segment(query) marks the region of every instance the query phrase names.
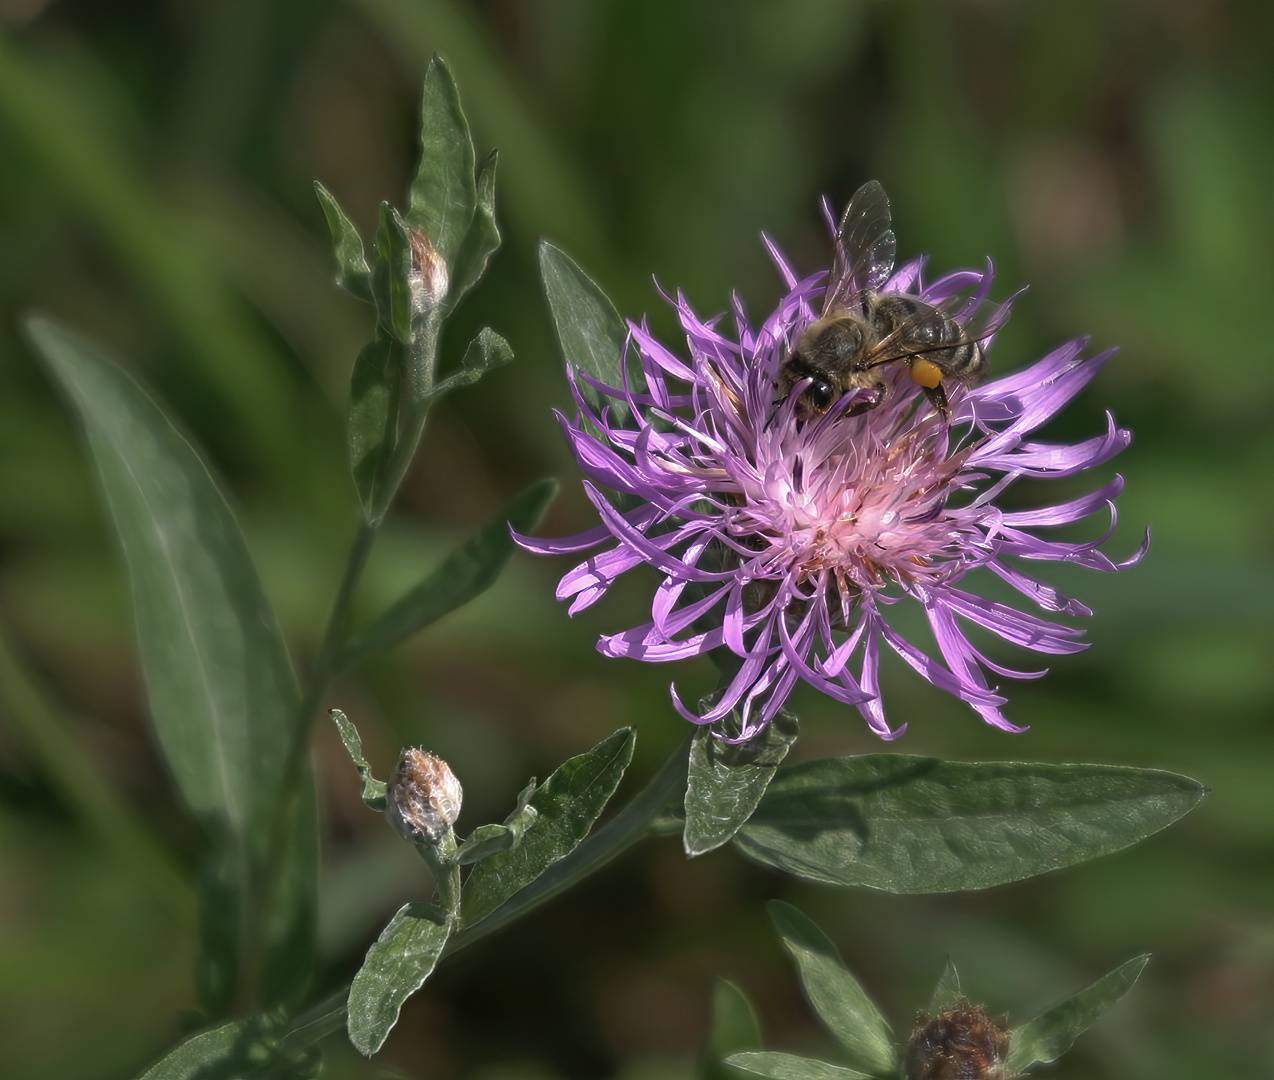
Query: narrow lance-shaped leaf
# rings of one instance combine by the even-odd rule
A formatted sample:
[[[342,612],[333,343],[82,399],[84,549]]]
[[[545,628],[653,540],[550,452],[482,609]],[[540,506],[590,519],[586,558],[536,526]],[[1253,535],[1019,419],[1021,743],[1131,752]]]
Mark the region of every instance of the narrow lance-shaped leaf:
[[[700,727],[691,746],[685,807],[686,819],[683,840],[686,853],[693,857],[712,850],[729,841],[752,814],[798,733],[797,718],[792,714],[782,710],[778,716],[749,742],[742,744],[727,743],[716,737],[717,725]],[[737,713],[730,718],[737,723]]]
[[[447,302],[449,307],[454,307],[484,273],[490,256],[498,249],[501,239],[494,212],[494,199],[497,152],[493,150],[484,161],[478,172],[476,192],[477,198],[474,214],[468,231],[457,254]]]
[[[936,985],[930,1001],[928,1012],[933,1015],[954,1004],[963,997],[959,975],[953,962],[949,956],[945,964],[943,973]]]
[[[614,306],[599,286],[567,254],[543,240],[539,248],[540,273],[560,347],[567,363],[605,385],[618,388],[623,386],[627,329]],[[580,389],[588,400],[598,406],[609,405],[616,418],[616,422],[622,424],[629,414],[625,406],[603,397],[581,380]]]
[[[536,790],[536,784],[534,778],[519,794],[515,808],[501,825],[481,825],[460,846],[456,861],[461,865],[469,865],[496,854],[514,850],[519,846],[526,831],[533,826],[538,818],[538,811],[528,803]]]
[[[356,636],[344,649],[337,667],[347,668],[398,643],[481,594],[496,580],[514,551],[510,528],[522,534],[532,532],[557,489],[556,481],[548,479],[537,482],[519,494],[489,523],[371,625]]]
[[[332,194],[319,182],[315,181],[314,187],[331,234],[334,252],[338,268],[337,283],[360,300],[372,303],[371,271],[367,262],[361,237]]]
[[[430,405],[447,393],[472,385],[489,372],[510,362],[514,357],[512,348],[503,337],[488,327],[483,327],[469,344],[458,368],[439,381],[429,394],[427,400]]]
[[[434,969],[452,928],[452,916],[434,904],[417,902],[407,904],[399,910],[369,950],[362,966],[351,984],[348,1001],[347,1031],[351,1042],[358,1051],[369,1057],[380,1048],[397,1021],[402,1004],[422,986]]]
[[[381,520],[393,495],[390,471],[397,445],[404,365],[403,344],[389,336],[379,333],[359,353],[352,372],[350,407],[347,425],[347,444],[351,471],[366,520],[373,523]]]
[[[849,1068],[781,1052],[756,1051],[733,1054],[725,1060],[728,1065],[751,1074],[777,1080],[871,1080],[870,1075]]]
[[[474,866],[464,886],[462,900],[462,922],[468,927],[485,917],[580,844],[611,797],[631,759],[635,742],[633,729],[619,729],[585,753],[567,760],[536,791],[528,803],[539,816],[516,850],[486,858]]]
[[[407,223],[423,232],[449,266],[453,264],[470,227],[477,200],[475,181],[475,155],[468,125],[461,108],[458,90],[446,62],[435,53],[426,71],[422,95],[421,135],[421,158],[411,188]]]
[[[275,1026],[265,1017],[252,1017],[235,1021],[196,1034],[185,1040],[144,1073],[139,1080],[315,1080],[321,1074],[321,1059],[317,1048],[309,1048],[300,1052],[289,1052],[282,1047]]]
[[[1118,1001],[1133,987],[1149,959],[1147,954],[1126,962],[1088,987],[1011,1032],[1009,1053],[1006,1067],[1011,1076],[1035,1064],[1055,1061],[1069,1049],[1077,1037],[1090,1026],[1105,1010]]]
[[[719,979],[714,986],[712,1002],[712,1022],[708,1040],[701,1060],[698,1080],[730,1080],[737,1075],[725,1067],[724,1060],[730,1054],[761,1046],[760,1030],[753,1006],[741,989],[729,980]]]
[[[297,707],[297,690],[276,622],[231,511],[198,452],[133,379],[81,339],[40,318],[27,325],[32,342],[80,414],[128,570],[148,700],[159,742],[183,797],[213,840],[221,900],[243,913],[235,923],[247,937],[253,920],[266,916],[253,897],[267,877],[266,852]],[[257,957],[259,967],[270,968],[276,943],[286,939],[288,956],[301,981],[309,962],[294,955],[296,921],[311,919],[315,883],[290,888],[296,909],[272,912],[277,933],[264,934],[266,955]],[[314,836],[314,822],[297,817],[287,843],[308,844]],[[205,939],[230,948],[224,922]],[[211,966],[234,971],[233,956],[208,957]],[[224,1000],[204,1004],[213,1009],[225,1006]]]
[[[333,708],[329,713],[337,728],[343,743],[357,771],[362,784],[361,797],[368,807],[378,812],[384,812],[386,799],[386,783],[376,779],[371,772],[371,767],[364,757],[362,751],[361,738],[355,726],[341,710]]]
[[[882,754],[808,762],[781,773],[771,784],[755,813],[734,839],[748,857],[809,880],[902,893],[926,893],[979,889],[1019,880],[1119,850],[1162,829],[1192,809],[1207,792],[1201,784],[1175,773],[1115,766],[947,762],[932,758]]]
[[[896,1068],[893,1033],[875,1005],[843,963],[834,945],[821,929],[796,908],[780,901],[769,901],[766,907],[785,948],[796,963],[803,988],[814,1009],[845,1049],[850,1065],[873,1075],[890,1075]]]
[[[380,325],[388,335],[404,345],[409,345],[413,342],[412,252],[406,224],[395,209],[388,202],[381,202],[376,241],[378,259],[373,278],[373,286]]]

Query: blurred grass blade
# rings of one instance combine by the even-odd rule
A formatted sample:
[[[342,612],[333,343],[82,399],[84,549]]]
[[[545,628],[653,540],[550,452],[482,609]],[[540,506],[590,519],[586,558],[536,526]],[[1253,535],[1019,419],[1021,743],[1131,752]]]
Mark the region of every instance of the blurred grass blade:
[[[139,1080],[264,1080],[315,1080],[321,1074],[321,1058],[316,1047],[298,1053],[283,1050],[272,1024],[262,1017],[252,1017],[231,1022],[188,1038],[143,1074]]]
[[[539,815],[516,850],[490,857],[476,864],[465,882],[462,899],[462,920],[467,927],[479,921],[569,853],[582,841],[609,800],[631,760],[636,736],[630,727],[615,732],[589,750],[563,763],[535,792],[528,803]]]
[[[467,122],[461,109],[458,90],[446,62],[435,53],[426,71],[422,96],[419,166],[411,185],[407,224],[422,231],[449,267],[453,265],[470,228],[477,202],[474,149]]]
[[[331,234],[334,254],[338,265],[337,283],[360,300],[373,303],[371,283],[371,271],[367,262],[362,239],[352,223],[336,201],[334,196],[319,182],[315,180],[314,187]]]
[[[893,1033],[878,1009],[843,963],[834,945],[818,926],[795,907],[780,901],[769,901],[767,908],[784,947],[796,963],[803,988],[817,1013],[844,1048],[851,1065],[875,1076],[892,1075],[896,1069]]]
[[[349,642],[336,667],[343,670],[398,643],[466,603],[490,587],[509,560],[515,547],[510,535],[510,528],[522,533],[532,532],[557,489],[556,480],[546,479],[536,483],[515,497],[496,517],[370,626]]]
[[[1208,790],[1187,777],[1163,771],[1115,766],[947,762],[934,758],[878,754],[803,763],[779,775],[734,841],[749,858],[808,880],[901,893],[928,893],[981,889],[1027,878],[1122,849],[1161,830],[1191,810]]]
[[[871,1080],[869,1075],[848,1068],[780,1052],[757,1051],[733,1054],[726,1059],[727,1064],[750,1074],[777,1080]]]
[[[750,741],[743,744],[725,743],[714,734],[715,725],[699,727],[691,746],[685,807],[684,850],[692,857],[708,852],[729,841],[752,814],[798,733],[797,719],[793,714],[783,711]],[[737,712],[731,717],[737,723]]]
[[[442,908],[428,903],[416,902],[407,904],[399,910],[369,950],[362,966],[354,978],[349,992],[347,1030],[351,1042],[359,1052],[369,1057],[380,1048],[397,1022],[402,1003],[423,985],[433,970],[451,931],[452,919]]]
[[[386,797],[386,783],[378,780],[372,775],[370,765],[365,759],[362,752],[361,738],[355,726],[340,709],[330,709],[330,715],[336,725],[343,743],[358,772],[362,785],[361,798],[368,807],[378,812],[384,812]]]
[[[540,241],[539,256],[541,279],[562,353],[567,364],[607,386],[621,389],[624,385],[624,360],[628,330],[613,304],[594,280],[565,253],[546,241]],[[617,424],[624,425],[630,414],[626,406],[607,398],[581,380],[578,387],[585,398],[599,407],[603,402],[611,407]]]
[[[163,841],[153,818],[146,818],[143,807],[134,807],[95,763],[94,748],[79,737],[78,728],[15,655],[0,625],[0,715],[7,730],[16,734],[23,753],[28,754],[62,806],[71,812],[89,835],[96,836],[109,852],[109,857],[122,875],[146,885],[183,929],[193,928],[195,921],[194,891],[171,845]]]
[[[1056,1060],[1070,1049],[1076,1038],[1091,1025],[1105,1010],[1125,996],[1135,983],[1149,960],[1148,954],[1126,962],[1082,991],[1055,1006],[1013,1031],[1010,1036],[1010,1048],[1006,1066],[1008,1073],[1012,1076],[1036,1063],[1048,1063]]]
[[[258,941],[252,920],[270,915],[257,906],[255,892],[266,877],[263,864],[297,704],[297,691],[280,633],[233,515],[201,457],[137,383],[83,340],[41,318],[27,324],[30,340],[79,413],[128,570],[141,660],[151,713],[161,747],[182,794],[216,848],[223,899],[233,896],[238,932]],[[283,916],[304,923],[311,919],[315,883],[293,889],[298,907]],[[313,836],[314,822],[297,819],[295,844]],[[271,967],[271,957],[252,956],[261,967]],[[237,966],[231,958],[221,957],[230,972]]]
[[[753,1006],[741,989],[729,980],[718,979],[713,990],[711,1027],[696,1080],[731,1080],[738,1075],[723,1064],[725,1058],[733,1053],[761,1046],[760,1030]]]
[[[281,363],[277,347],[246,308],[235,286],[214,262],[170,188],[158,188],[150,178],[157,175],[146,153],[132,161],[124,148],[138,145],[122,124],[102,123],[103,112],[87,103],[84,87],[66,78],[55,65],[38,63],[14,45],[9,33],[0,33],[0,115],[21,137],[18,143],[6,142],[4,167],[15,175],[33,163],[32,180],[54,184],[101,239],[111,260],[109,271],[127,275],[169,327],[182,348],[183,361],[198,373],[201,391],[210,394],[239,421],[238,439],[278,476],[290,475],[297,446],[303,445],[292,406],[296,387]],[[87,84],[103,99],[115,103],[128,97],[121,85],[104,81]],[[82,77],[99,76],[105,69],[90,49],[73,69]]]

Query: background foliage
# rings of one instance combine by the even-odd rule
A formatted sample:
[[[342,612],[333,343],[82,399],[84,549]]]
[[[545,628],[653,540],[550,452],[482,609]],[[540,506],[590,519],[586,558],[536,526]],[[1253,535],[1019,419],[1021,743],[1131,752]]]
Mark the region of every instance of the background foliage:
[[[1046,681],[1014,687],[1012,717],[1032,731],[1004,737],[902,670],[884,670],[892,715],[911,724],[899,750],[957,758],[1128,763],[1188,772],[1216,789],[1196,814],[1137,849],[1053,876],[981,893],[911,898],[815,888],[751,866],[729,849],[686,863],[677,843],[648,844],[525,924],[459,956],[413,1001],[374,1066],[335,1048],[330,1075],[470,1075],[493,1078],[689,1076],[705,1032],[714,977],[730,977],[759,1003],[768,1046],[818,1054],[827,1040],[806,1011],[758,898],[790,899],[833,935],[851,967],[892,1018],[921,1008],[948,952],[972,997],[1020,1021],[1141,951],[1155,955],[1135,993],[1081,1041],[1053,1075],[1146,1078],[1261,1075],[1274,1069],[1274,819],[1269,805],[1274,577],[1268,477],[1274,373],[1260,309],[1273,269],[1274,14],[1255,0],[892,3],[461,0],[0,0],[0,1011],[6,1077],[128,1077],[173,1040],[192,990],[194,833],[149,740],[125,583],[75,427],[16,334],[18,315],[35,307],[107,345],[162,394],[222,470],[287,638],[313,651],[358,513],[342,456],[349,369],[368,330],[366,309],[335,289],[325,222],[310,182],[318,177],[369,235],[379,199],[403,200],[424,64],[435,49],[450,58],[480,152],[499,147],[502,250],[447,329],[443,372],[484,323],[512,342],[517,361],[440,404],[364,584],[366,610],[380,609],[539,475],[568,478],[542,531],[572,532],[590,519],[549,409],[567,398],[536,273],[536,239],[550,237],[600,281],[622,310],[673,336],[650,275],[704,312],[725,308],[731,288],[762,312],[779,288],[756,235],[763,227],[806,269],[829,258],[816,197],[844,198],[872,175],[892,194],[901,254],[929,250],[938,269],[995,256],[1003,290],[1032,283],[992,356],[1004,371],[1081,332],[1124,349],[1065,420],[1066,434],[1094,431],[1109,406],[1137,440],[1115,464],[1129,479],[1115,553],[1151,521],[1156,537],[1146,562],[1128,575],[1058,581],[1096,609],[1090,653],[1061,660]],[[467,790],[460,826],[501,817],[521,784],[627,723],[640,728],[634,772],[650,772],[685,733],[666,700],[671,669],[603,660],[591,648],[598,632],[634,622],[641,583],[572,623],[551,595],[560,566],[520,556],[487,596],[341,681],[329,697],[359,721],[368,756],[383,774],[402,743],[424,744],[450,761]],[[320,920],[326,980],[347,980],[387,915],[425,887],[418,859],[364,808],[335,734],[323,726],[316,750],[326,855]],[[788,760],[879,750],[855,714],[798,692],[803,733]],[[674,673],[689,694],[713,683],[707,665]]]

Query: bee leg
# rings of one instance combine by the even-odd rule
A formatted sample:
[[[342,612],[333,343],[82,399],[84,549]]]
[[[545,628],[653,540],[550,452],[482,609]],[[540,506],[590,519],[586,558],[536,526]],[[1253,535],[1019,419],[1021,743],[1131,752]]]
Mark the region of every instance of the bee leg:
[[[787,401],[791,394],[790,390],[775,401],[771,412],[765,424],[765,430],[767,430],[772,426],[781,408]]]
[[[881,384],[865,388],[869,396],[852,402],[843,412],[842,416],[855,416],[871,410],[883,403],[887,392],[885,385]]]
[[[924,392],[944,421],[948,421],[950,417],[947,395],[944,387],[940,382],[937,386],[930,388],[924,388]]]

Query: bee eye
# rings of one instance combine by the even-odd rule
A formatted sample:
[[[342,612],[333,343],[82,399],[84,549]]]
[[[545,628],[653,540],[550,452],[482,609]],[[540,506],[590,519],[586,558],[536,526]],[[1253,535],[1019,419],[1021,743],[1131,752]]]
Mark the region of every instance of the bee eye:
[[[814,407],[820,411],[824,411],[832,405],[835,399],[833,387],[826,381],[815,379],[806,390],[806,396]]]

